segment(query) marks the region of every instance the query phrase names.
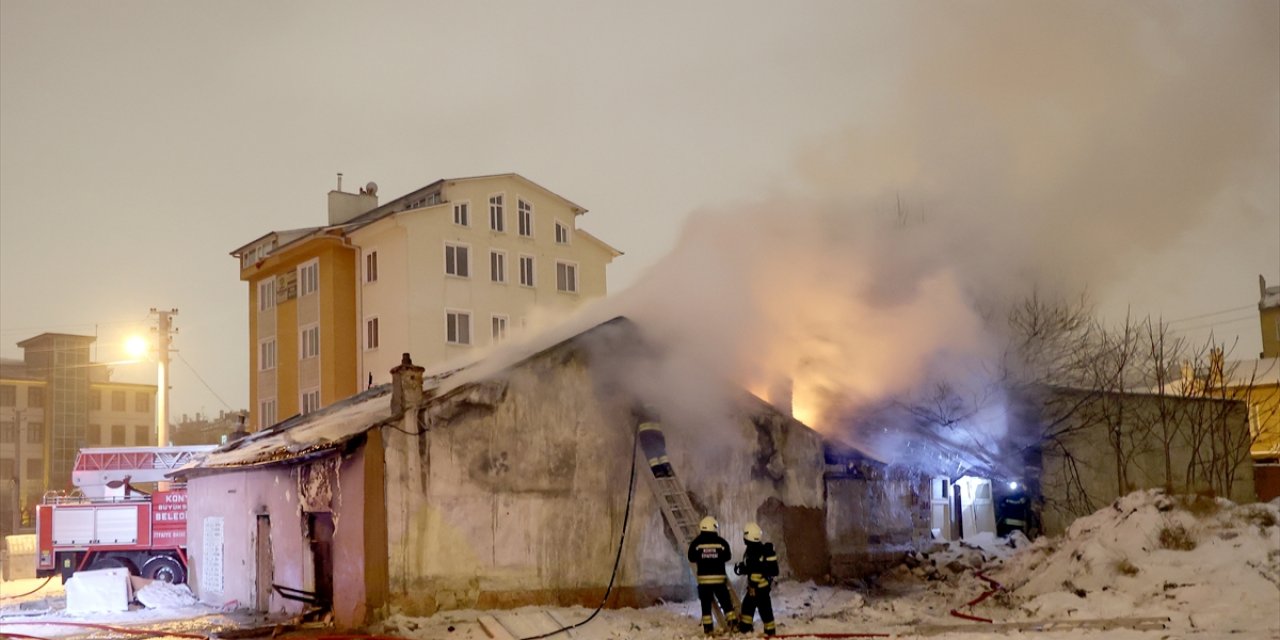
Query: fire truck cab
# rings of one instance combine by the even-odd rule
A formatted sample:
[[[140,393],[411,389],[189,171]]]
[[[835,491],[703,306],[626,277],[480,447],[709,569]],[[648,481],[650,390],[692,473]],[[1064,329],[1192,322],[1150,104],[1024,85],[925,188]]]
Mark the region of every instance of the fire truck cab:
[[[68,493],[48,492],[36,511],[37,553],[37,575],[43,577],[60,572],[64,581],[77,570],[123,567],[133,574],[174,583],[184,583],[187,577],[186,534],[187,495],[184,483],[167,475],[190,463],[203,459],[216,446],[84,448],[77,454],[72,481],[77,488]],[[159,483],[158,488],[150,492],[139,490],[135,484]]]

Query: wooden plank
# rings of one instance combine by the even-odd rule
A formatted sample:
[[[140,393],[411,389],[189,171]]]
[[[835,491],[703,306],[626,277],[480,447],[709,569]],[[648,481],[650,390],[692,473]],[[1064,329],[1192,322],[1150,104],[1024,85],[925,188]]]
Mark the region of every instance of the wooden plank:
[[[478,622],[489,637],[495,640],[517,640],[517,638],[508,631],[494,616],[488,615],[483,615],[478,617]]]
[[[1088,629],[1107,630],[1114,629],[1157,630],[1165,628],[1170,619],[1166,617],[1134,617],[1130,618],[1116,618],[1077,620],[1050,620],[985,624],[931,625],[922,625],[915,628],[913,632],[922,635],[935,635],[947,633],[1022,631],[1062,631],[1078,629]]]

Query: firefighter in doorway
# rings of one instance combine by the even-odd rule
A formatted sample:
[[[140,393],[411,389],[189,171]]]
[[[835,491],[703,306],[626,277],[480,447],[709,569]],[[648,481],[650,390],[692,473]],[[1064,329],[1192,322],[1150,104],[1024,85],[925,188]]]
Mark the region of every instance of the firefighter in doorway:
[[[758,607],[766,636],[776,635],[776,631],[770,594],[771,583],[779,573],[776,552],[772,543],[763,542],[761,529],[757,523],[750,523],[745,526],[743,535],[746,548],[743,561],[735,564],[735,574],[747,576],[747,586],[739,622],[739,630],[745,634],[754,631],[753,622],[755,611]]]
[[[718,602],[725,615],[727,629],[732,630],[737,619],[729,593],[725,565],[733,557],[727,541],[718,535],[718,524],[715,518],[706,515],[699,523],[699,533],[690,544],[688,560],[696,565],[697,583],[697,592],[700,600],[702,615],[701,619],[704,632],[710,635],[714,630],[714,623],[712,615],[713,599]]]
[[[638,435],[641,447],[653,473],[656,478],[663,478],[672,476],[672,468],[666,452],[665,437],[653,406],[648,403],[640,407],[633,409],[633,414],[639,422]]]

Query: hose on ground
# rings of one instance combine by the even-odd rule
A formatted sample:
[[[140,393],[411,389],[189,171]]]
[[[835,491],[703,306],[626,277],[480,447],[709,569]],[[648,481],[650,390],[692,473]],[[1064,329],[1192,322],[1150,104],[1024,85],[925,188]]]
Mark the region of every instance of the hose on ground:
[[[25,593],[11,596],[4,596],[0,597],[0,600],[8,600],[22,597],[33,594],[44,588],[55,575],[50,575],[38,586],[34,589]]]

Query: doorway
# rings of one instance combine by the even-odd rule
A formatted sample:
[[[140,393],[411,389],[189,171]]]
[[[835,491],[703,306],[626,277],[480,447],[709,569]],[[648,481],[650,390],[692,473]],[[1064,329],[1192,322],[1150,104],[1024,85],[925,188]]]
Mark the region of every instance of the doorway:
[[[308,512],[308,541],[313,560],[314,592],[317,605],[325,609],[331,609],[333,600],[333,545],[334,526],[331,512]]]
[[[256,516],[255,545],[256,580],[255,597],[255,610],[262,612],[269,612],[274,572],[270,533],[270,519],[268,514],[260,514]]]

